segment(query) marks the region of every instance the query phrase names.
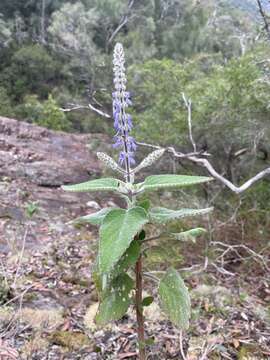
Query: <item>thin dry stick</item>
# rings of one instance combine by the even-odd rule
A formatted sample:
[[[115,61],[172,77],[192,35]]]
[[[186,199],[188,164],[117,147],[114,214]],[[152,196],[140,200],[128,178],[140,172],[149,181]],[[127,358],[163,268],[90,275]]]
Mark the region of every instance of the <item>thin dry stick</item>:
[[[183,346],[183,332],[181,329],[179,332],[179,338],[180,352],[183,360],[187,360],[187,358],[184,351]]]
[[[23,238],[22,247],[18,263],[14,279],[13,284],[14,287],[16,287],[16,284],[19,273],[21,266],[22,261],[25,248],[25,245],[28,232],[28,227],[27,227],[24,234]]]

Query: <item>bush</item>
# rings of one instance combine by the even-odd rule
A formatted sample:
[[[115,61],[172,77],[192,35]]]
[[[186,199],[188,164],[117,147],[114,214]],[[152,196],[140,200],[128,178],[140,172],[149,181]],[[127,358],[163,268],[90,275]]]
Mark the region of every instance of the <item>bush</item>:
[[[30,95],[25,97],[23,105],[17,106],[17,115],[27,121],[50,129],[67,131],[71,129],[71,125],[69,120],[67,118],[65,113],[60,110],[60,106],[50,93],[47,100],[43,102],[39,101],[37,95]]]
[[[0,116],[3,116],[10,117],[14,116],[14,112],[8,95],[6,90],[2,87],[0,87]]]

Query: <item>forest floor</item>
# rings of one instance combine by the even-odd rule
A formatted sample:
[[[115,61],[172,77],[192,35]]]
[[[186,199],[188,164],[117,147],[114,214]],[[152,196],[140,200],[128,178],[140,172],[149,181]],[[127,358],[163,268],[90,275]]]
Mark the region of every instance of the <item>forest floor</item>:
[[[95,211],[101,207],[122,205],[117,198],[111,195],[66,193],[59,188],[64,178],[65,183],[75,183],[101,172],[93,154],[85,146],[90,142],[101,141],[92,137],[57,133],[11,119],[0,118],[0,328],[0,359],[44,360],[137,359],[137,348],[135,318],[133,309],[122,319],[102,329],[97,328],[94,321],[98,298],[91,277],[91,269],[97,249],[97,228],[77,228],[66,223],[78,216]],[[147,338],[154,340],[147,348],[149,360],[183,359],[187,360],[226,359],[270,359],[270,295],[269,260],[270,250],[269,241],[259,227],[254,226],[251,234],[238,224],[235,217],[225,223],[213,218],[211,237],[199,239],[196,244],[179,243],[178,249],[163,243],[163,249],[144,261],[144,270],[164,270],[159,261],[169,263],[174,252],[177,258],[175,262],[190,290],[192,302],[192,317],[189,330],[182,334],[165,319],[156,302],[145,308]],[[146,293],[155,295],[153,284],[145,279]],[[159,256],[167,254],[167,259]],[[175,197],[168,202],[177,201]]]

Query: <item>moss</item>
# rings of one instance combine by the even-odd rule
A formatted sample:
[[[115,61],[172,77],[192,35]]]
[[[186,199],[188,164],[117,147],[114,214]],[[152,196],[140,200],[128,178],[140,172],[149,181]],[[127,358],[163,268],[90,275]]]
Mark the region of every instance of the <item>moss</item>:
[[[82,348],[82,347],[86,347],[93,346],[93,343],[85,334],[76,332],[62,331],[54,331],[54,332],[50,334],[49,338],[48,338],[51,343],[64,347],[65,347],[72,351],[73,350],[78,350]]]

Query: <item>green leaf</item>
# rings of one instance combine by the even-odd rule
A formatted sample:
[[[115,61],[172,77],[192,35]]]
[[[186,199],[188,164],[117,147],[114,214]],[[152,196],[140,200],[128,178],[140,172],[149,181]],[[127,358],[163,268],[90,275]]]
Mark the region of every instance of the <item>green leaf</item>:
[[[139,185],[145,190],[155,190],[165,188],[178,188],[186,186],[190,186],[196,184],[207,182],[213,179],[209,177],[199,176],[177,175],[154,175],[146,178],[144,182]]]
[[[150,346],[154,344],[155,342],[155,338],[153,337],[151,337],[145,340],[145,345]]]
[[[127,270],[136,263],[137,259],[139,258],[140,252],[141,247],[139,241],[135,240],[133,240],[130,245],[114,268],[112,273],[114,277],[120,273],[125,271]]]
[[[135,207],[127,210],[123,209],[114,209],[107,214],[100,228],[99,258],[99,268],[101,273],[109,273],[113,267],[118,261],[127,249],[135,236],[148,221],[147,214],[143,208],[139,207]]]
[[[145,307],[150,306],[152,303],[154,299],[152,296],[147,296],[149,297],[145,297],[142,301],[142,304],[141,305]]]
[[[170,234],[174,239],[184,241],[188,241],[190,240],[195,243],[196,241],[196,237],[201,236],[201,235],[206,233],[207,231],[203,228],[195,228],[183,232],[177,233],[172,233]]]
[[[113,281],[111,287],[107,292],[104,297],[99,306],[98,312],[95,319],[98,325],[104,325],[110,321],[117,320],[121,318],[126,312],[132,300],[130,293],[134,286],[134,281],[126,274],[121,274]]]
[[[150,209],[151,204],[149,199],[146,199],[141,201],[138,203],[138,207],[139,206],[143,208],[147,211]]]
[[[80,192],[101,191],[117,191],[121,182],[122,181],[112,178],[103,178],[99,179],[93,180],[78,184],[72,185],[66,185],[62,186],[62,189],[66,191],[76,192]]]
[[[105,217],[110,211],[114,209],[115,208],[105,208],[95,213],[81,217],[77,218],[70,222],[70,223],[75,224],[86,224],[88,223],[94,225],[101,225]]]
[[[146,235],[146,234],[145,230],[141,230],[139,234],[138,233],[138,238],[141,242],[142,241],[145,239]]]
[[[159,207],[157,207],[152,209],[149,213],[150,221],[154,223],[165,223],[173,220],[191,216],[202,215],[208,213],[213,210],[213,208],[197,209],[185,209],[185,208],[178,210],[173,210],[165,208]]]
[[[92,271],[92,278],[95,284],[97,290],[101,299],[102,299],[107,290],[111,285],[112,280],[114,279],[122,273],[126,271],[135,264],[140,254],[140,250],[141,248],[140,244],[138,240],[133,240],[128,248],[114,267],[111,273],[106,274],[106,284],[104,284],[104,276],[99,269],[98,262],[96,261],[93,266]],[[105,285],[107,286],[104,289],[103,286]]]
[[[178,272],[174,268],[169,268],[164,277],[161,279],[159,287],[159,295],[162,309],[166,314],[171,322],[180,328],[184,330],[189,327],[189,320],[191,312],[190,298],[189,295],[188,290]]]
[[[99,295],[101,295],[102,291],[102,278],[100,272],[99,273],[98,259],[96,259],[92,267],[91,272],[91,278],[93,281],[96,287],[96,289]]]

